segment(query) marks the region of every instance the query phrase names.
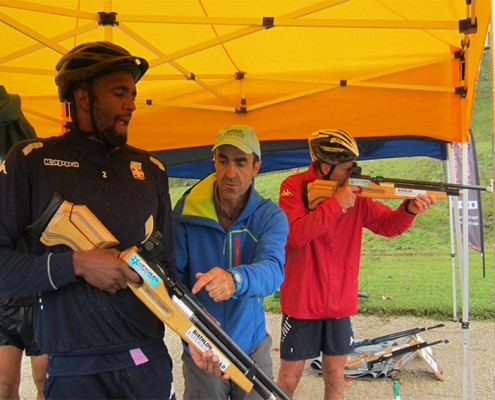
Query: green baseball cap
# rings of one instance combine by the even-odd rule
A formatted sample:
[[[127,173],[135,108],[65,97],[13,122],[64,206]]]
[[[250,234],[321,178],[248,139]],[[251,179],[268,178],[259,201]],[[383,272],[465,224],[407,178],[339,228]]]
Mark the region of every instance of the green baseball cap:
[[[236,147],[245,153],[248,154],[254,153],[261,159],[260,143],[253,128],[245,125],[231,125],[220,130],[217,134],[214,146],[213,145],[212,151],[223,145],[231,145]]]

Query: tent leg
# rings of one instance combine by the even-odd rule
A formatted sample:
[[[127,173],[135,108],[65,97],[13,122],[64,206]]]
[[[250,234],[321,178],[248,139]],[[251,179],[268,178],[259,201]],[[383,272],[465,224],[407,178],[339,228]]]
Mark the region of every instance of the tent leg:
[[[463,354],[464,358],[463,371],[463,399],[468,399],[475,400],[474,383],[474,378],[469,348],[470,338],[469,323],[462,322],[463,332]]]
[[[457,308],[457,296],[456,273],[456,264],[455,237],[454,218],[455,212],[454,205],[451,195],[448,199],[449,203],[449,216],[450,228],[451,250],[452,278],[453,302],[453,316],[452,321],[457,322],[458,321]],[[454,178],[452,175],[452,170],[451,166],[452,160],[452,156],[451,146],[449,143],[448,148],[448,154],[447,159],[444,163],[444,173],[446,177],[448,182],[453,182]]]

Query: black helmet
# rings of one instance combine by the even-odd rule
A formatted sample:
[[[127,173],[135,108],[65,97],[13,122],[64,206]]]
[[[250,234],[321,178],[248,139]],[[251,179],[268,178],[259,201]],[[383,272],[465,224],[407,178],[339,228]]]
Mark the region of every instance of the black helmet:
[[[82,82],[94,79],[96,77],[112,72],[120,70],[127,70],[133,74],[135,83],[144,75],[148,68],[148,62],[143,58],[132,56],[127,50],[122,47],[106,41],[100,41],[85,43],[75,47],[61,58],[56,67],[57,75],[54,81],[58,87],[60,101],[70,102],[76,84]]]
[[[341,164],[355,159],[359,156],[359,152],[357,144],[353,137],[343,130],[324,129],[312,133],[309,139],[309,147],[312,160],[321,161],[333,165]]]

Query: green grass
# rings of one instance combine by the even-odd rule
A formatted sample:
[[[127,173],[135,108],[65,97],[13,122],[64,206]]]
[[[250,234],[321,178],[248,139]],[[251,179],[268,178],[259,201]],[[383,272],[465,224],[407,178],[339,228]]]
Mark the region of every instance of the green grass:
[[[359,290],[369,293],[369,298],[359,298],[359,305],[358,314],[363,315],[369,315],[390,316],[394,315],[427,317],[432,319],[445,320],[453,318],[454,312],[452,274],[452,261],[449,250],[444,251],[424,252],[393,251],[385,252],[363,252],[361,267]],[[494,272],[493,267],[486,268],[486,277],[483,277],[480,253],[471,252],[470,260],[469,293],[469,319],[474,320],[489,320],[495,318],[494,283]],[[279,300],[274,296],[270,296],[265,299],[265,310],[275,312],[280,312]],[[457,318],[462,319],[461,294],[459,284],[457,282]]]
[[[381,315],[411,315],[442,319],[453,318],[452,260],[450,246],[450,235],[448,201],[441,200],[425,214],[418,216],[412,228],[401,236],[392,239],[380,237],[365,230],[363,234],[363,247],[360,277],[360,290],[369,292],[370,298],[359,300],[359,313]],[[485,238],[486,278],[482,277],[481,254],[470,249],[469,304],[470,319],[493,319],[495,315],[494,292],[495,288],[493,243],[494,239],[493,210],[494,193],[482,192],[483,223]],[[480,70],[471,125],[475,136],[481,185],[488,185],[494,174],[494,167],[492,150],[491,77],[489,54],[488,49],[484,55]],[[360,162],[365,175],[444,182],[443,162],[425,157],[390,159]],[[264,196],[278,203],[278,193],[281,181],[297,170],[289,170],[262,174],[256,178],[256,189]],[[171,178],[171,193],[173,205],[193,181],[189,180],[186,186],[184,180]],[[278,299],[270,296],[265,299],[266,310],[280,312]],[[462,316],[459,281],[457,277],[458,318]],[[394,208],[399,201],[385,201]]]

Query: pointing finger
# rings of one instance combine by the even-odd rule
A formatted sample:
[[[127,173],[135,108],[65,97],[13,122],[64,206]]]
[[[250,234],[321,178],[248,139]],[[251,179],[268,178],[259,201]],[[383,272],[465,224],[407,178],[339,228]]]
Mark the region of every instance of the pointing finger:
[[[198,274],[197,277],[199,276],[198,280],[197,281],[194,285],[191,290],[192,293],[195,294],[198,292],[205,286],[214,279],[214,276],[207,273],[205,274]]]

